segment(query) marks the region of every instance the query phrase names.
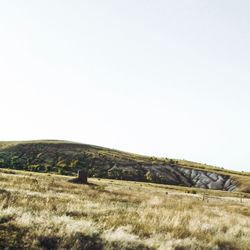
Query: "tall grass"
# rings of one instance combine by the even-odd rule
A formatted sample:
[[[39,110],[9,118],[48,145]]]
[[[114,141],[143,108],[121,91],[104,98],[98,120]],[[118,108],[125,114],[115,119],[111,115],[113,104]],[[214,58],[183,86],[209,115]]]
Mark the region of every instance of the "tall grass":
[[[203,201],[199,194],[188,194],[175,190],[161,188],[156,185],[119,181],[91,179],[92,185],[81,185],[68,182],[68,177],[42,174],[36,174],[14,171],[0,171],[0,249],[132,249],[163,249],[250,249],[250,201],[245,198],[241,204],[238,198],[213,198]]]

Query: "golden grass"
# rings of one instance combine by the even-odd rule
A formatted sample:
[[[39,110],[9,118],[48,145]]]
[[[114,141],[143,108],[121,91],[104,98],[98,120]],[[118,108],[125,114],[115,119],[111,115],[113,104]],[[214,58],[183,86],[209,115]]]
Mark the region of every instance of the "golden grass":
[[[250,198],[240,198],[239,194],[211,191],[206,191],[207,196],[203,199],[204,190],[196,194],[186,193],[188,189],[171,186],[152,184],[100,179],[90,179],[91,185],[81,185],[68,182],[69,177],[43,174],[28,173],[23,171],[12,171],[0,170],[0,249],[139,249],[177,249],[250,249]]]

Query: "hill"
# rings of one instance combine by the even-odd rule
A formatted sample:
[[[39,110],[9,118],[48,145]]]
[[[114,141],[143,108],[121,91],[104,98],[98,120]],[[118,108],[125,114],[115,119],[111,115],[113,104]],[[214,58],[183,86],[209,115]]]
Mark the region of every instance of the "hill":
[[[179,160],[144,156],[120,151],[97,146],[64,141],[48,140],[42,141],[10,142],[0,142],[0,167],[41,172],[50,172],[68,175],[75,175],[78,169],[87,169],[90,177],[117,179],[149,182],[165,184],[178,185],[189,187],[196,187],[210,189],[217,189],[229,191],[236,191],[250,192],[250,174],[227,170],[220,168],[183,160]]]
[[[250,249],[249,243],[250,235],[250,194],[240,196],[236,193],[213,190],[191,189],[197,194],[187,193],[187,188],[167,185],[116,180],[89,178],[89,185],[74,184],[70,182],[73,177],[51,174],[32,173],[23,171],[0,169],[0,249],[57,249],[114,250],[118,249],[125,250],[176,250],[181,249],[185,250],[242,249]]]

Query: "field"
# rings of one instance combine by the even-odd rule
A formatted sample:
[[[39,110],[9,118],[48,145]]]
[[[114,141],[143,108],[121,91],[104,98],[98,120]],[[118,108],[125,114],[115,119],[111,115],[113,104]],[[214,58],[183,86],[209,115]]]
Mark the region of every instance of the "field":
[[[89,185],[75,184],[70,182],[72,177],[12,170],[0,169],[0,249],[128,249],[132,250],[155,249],[174,249],[178,250],[191,249],[250,249],[250,197],[246,194],[171,186],[158,184],[89,178]]]

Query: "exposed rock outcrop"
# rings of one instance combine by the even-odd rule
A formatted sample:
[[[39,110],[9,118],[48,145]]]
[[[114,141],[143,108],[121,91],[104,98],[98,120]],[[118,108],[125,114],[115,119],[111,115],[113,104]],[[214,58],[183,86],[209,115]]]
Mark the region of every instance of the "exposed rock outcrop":
[[[159,166],[152,168],[152,166],[144,166],[147,170],[152,172],[153,175],[158,176],[160,175],[166,184],[170,184],[186,186],[193,187],[219,190],[232,191],[236,189],[238,183],[234,180],[230,178],[230,176],[218,174],[218,173],[188,168],[183,167],[178,165],[169,165],[165,166]]]

